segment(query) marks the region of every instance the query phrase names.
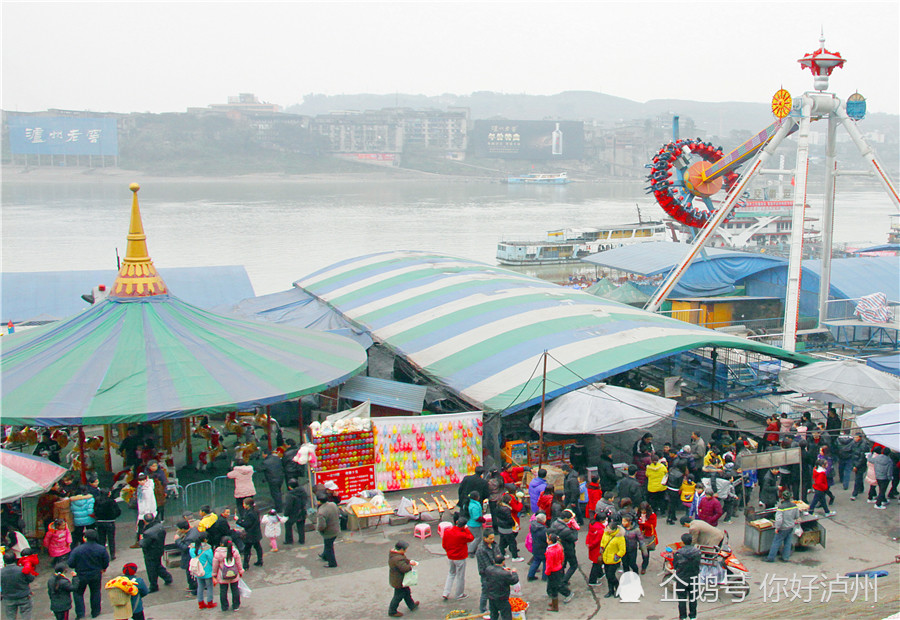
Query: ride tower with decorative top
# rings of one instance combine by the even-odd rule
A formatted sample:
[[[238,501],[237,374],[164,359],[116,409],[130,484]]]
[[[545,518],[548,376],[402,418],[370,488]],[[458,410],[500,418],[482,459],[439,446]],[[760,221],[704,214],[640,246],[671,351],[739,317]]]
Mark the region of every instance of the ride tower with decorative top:
[[[662,147],[649,166],[652,171],[648,176],[651,191],[662,208],[679,222],[700,229],[684,259],[676,266],[644,308],[655,312],[719,226],[727,220],[734,207],[738,204],[755,175],[783,173],[777,170],[766,170],[764,166],[787,136],[797,132],[797,154],[794,175],[791,242],[784,313],[783,348],[795,351],[799,309],[803,231],[807,192],[810,124],[814,121],[827,120],[826,166],[822,261],[819,296],[819,321],[824,320],[830,284],[834,215],[835,182],[838,175],[864,175],[877,177],[896,207],[900,210],[900,197],[872,148],[867,144],[855,123],[865,117],[865,99],[857,92],[844,103],[834,93],[827,92],[830,74],[847,61],[840,54],[826,50],[823,34],[819,48],[798,60],[802,69],[809,69],[814,77],[813,90],[793,98],[787,90],[779,89],[772,98],[772,111],[776,119],[772,124],[727,154],[700,140],[676,140]],[[836,135],[839,124],[843,126],[869,166],[869,171],[837,170]],[[723,189],[727,191],[726,199],[715,209],[711,197]],[[740,177],[735,169],[752,158],[752,163]]]

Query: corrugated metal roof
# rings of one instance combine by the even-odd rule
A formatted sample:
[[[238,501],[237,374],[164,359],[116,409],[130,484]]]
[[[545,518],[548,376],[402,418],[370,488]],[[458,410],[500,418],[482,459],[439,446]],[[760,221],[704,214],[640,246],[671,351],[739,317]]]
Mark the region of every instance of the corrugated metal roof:
[[[535,404],[541,400],[542,373],[540,365],[545,349],[548,353],[547,394],[549,399],[584,385],[681,351],[707,346],[746,349],[798,363],[808,363],[812,359],[773,347],[651,313],[486,264],[427,252],[395,251],[348,259],[298,280],[294,285],[314,294],[355,323],[369,329],[376,341],[382,342],[436,382],[442,384],[469,403],[484,410],[511,413]]]
[[[80,297],[102,283],[110,289],[116,278],[117,270],[100,270],[39,272],[9,272],[1,274],[2,284],[0,308],[0,318],[4,324],[10,320],[18,322],[44,315],[60,319],[69,317],[80,312],[90,306]],[[228,266],[191,267],[158,269],[170,292],[189,304],[208,309],[227,304],[234,304],[255,294],[247,272],[242,265]]]
[[[367,376],[359,375],[351,378],[340,387],[340,397],[362,402],[369,400],[373,404],[416,413],[422,413],[427,386],[416,385]]]

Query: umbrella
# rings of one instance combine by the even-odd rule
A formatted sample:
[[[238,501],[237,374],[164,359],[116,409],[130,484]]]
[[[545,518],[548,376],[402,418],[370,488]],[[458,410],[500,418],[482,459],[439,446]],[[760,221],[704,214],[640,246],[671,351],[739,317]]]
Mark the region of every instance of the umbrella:
[[[900,451],[900,403],[890,403],[878,407],[856,418],[856,423],[865,433],[869,440],[876,442],[896,451]]]
[[[781,388],[798,392],[820,401],[869,408],[896,402],[900,393],[900,378],[892,376],[853,360],[815,362],[805,366],[781,372],[779,376]]]
[[[607,434],[650,427],[663,419],[672,417],[677,405],[676,401],[643,392],[600,383],[581,388],[558,397],[545,407],[543,428],[545,432],[557,434]],[[530,427],[539,432],[541,428],[541,415],[539,411],[530,422]]]
[[[366,367],[366,352],[360,345],[342,336],[229,317],[202,310],[171,295],[148,255],[135,186],[126,255],[109,297],[69,319],[0,339],[0,360],[3,380],[0,389],[0,417],[3,423],[48,426],[143,422],[230,411],[267,405],[322,391],[346,380]]]
[[[18,452],[0,449],[0,503],[8,503],[27,497],[39,495],[46,492],[66,473],[67,469],[40,457],[23,454]]]

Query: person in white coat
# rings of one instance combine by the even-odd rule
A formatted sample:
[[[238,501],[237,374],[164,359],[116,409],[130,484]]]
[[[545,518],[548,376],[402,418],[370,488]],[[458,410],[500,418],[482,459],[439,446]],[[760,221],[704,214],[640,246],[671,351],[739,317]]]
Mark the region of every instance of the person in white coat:
[[[137,541],[139,541],[144,530],[147,525],[143,518],[144,514],[152,514],[155,518],[158,514],[158,510],[155,493],[155,484],[154,479],[148,477],[145,473],[140,473],[137,479],[137,486],[135,491],[137,506]],[[131,548],[136,548],[139,546],[137,542]]]

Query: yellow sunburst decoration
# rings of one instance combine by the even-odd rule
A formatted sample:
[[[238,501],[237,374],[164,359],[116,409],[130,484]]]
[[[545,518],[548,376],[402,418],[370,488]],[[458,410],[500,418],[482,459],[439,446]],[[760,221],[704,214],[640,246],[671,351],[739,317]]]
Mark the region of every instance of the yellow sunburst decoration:
[[[792,97],[788,91],[782,88],[777,91],[772,98],[771,107],[773,114],[778,118],[784,118],[788,116],[792,108]]]

